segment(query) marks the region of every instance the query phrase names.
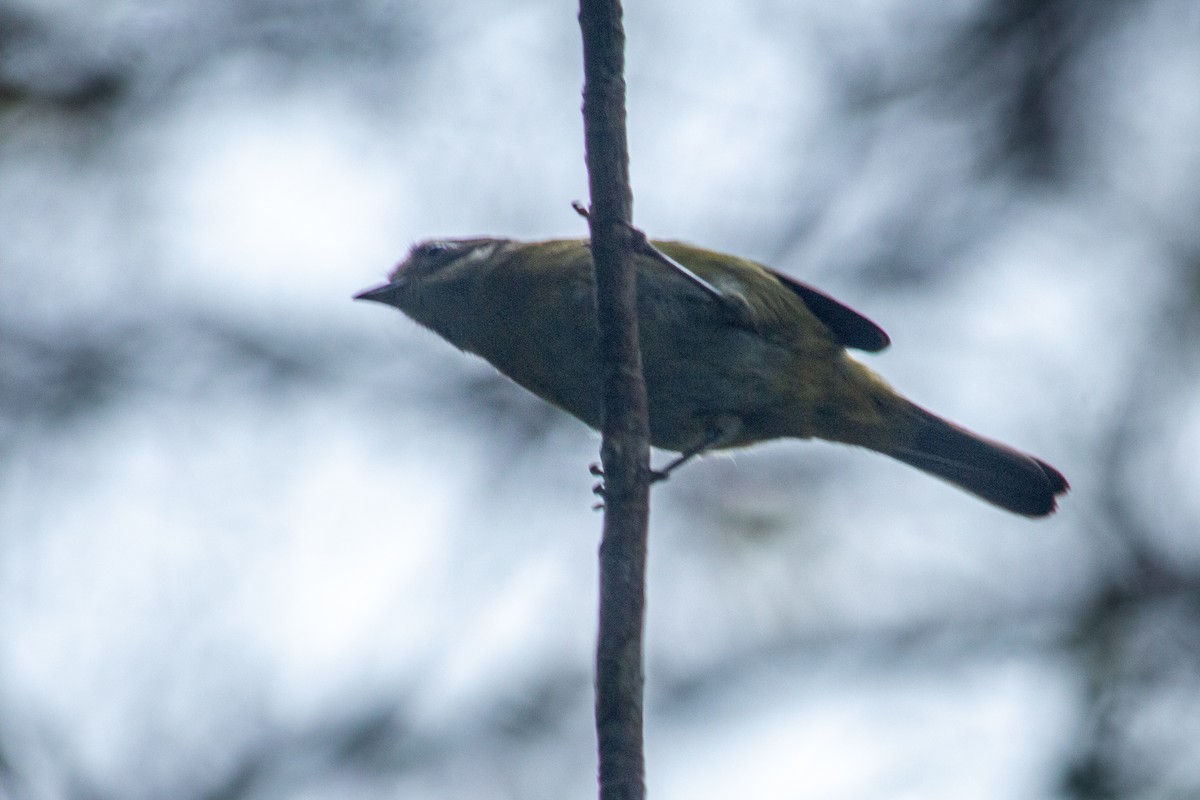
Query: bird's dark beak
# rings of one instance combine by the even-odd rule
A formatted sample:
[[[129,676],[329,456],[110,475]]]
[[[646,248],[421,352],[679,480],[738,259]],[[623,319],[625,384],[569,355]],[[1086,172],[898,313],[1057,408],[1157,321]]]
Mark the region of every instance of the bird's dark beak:
[[[377,302],[390,305],[395,305],[395,300],[402,287],[403,282],[399,281],[395,281],[370,289],[366,290],[354,296],[354,300],[365,300]]]

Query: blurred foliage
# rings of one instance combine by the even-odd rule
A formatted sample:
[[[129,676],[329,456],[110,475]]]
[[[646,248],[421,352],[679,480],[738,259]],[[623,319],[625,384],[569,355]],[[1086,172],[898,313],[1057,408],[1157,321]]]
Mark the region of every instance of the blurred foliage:
[[[428,166],[404,211],[482,206],[442,225],[523,218],[519,209],[557,204],[530,175],[509,176],[503,154],[531,147],[509,135],[529,87],[514,79],[478,114],[455,99],[471,69],[510,76],[481,41],[538,14],[572,15],[537,3],[452,10],[434,2],[256,2],[6,4],[0,19],[0,407],[0,798],[569,797],[591,790],[588,631],[569,630],[580,573],[558,569],[593,544],[566,507],[587,509],[587,440],[566,417],[410,330],[390,340],[292,292],[319,279],[300,269],[265,300],[202,292],[171,275],[175,260],[152,183],[175,175],[146,125],[174,114],[195,86],[213,79],[254,117],[262,95],[339,91],[379,116],[382,140],[408,142],[392,161],[355,139],[372,171]],[[955,264],[987,250],[1014,219],[1093,214],[1097,228],[1119,228],[1156,256],[1137,283],[1163,287],[1126,316],[1103,316],[1144,296],[1113,265],[1096,264],[1095,338],[1066,362],[1107,377],[1113,387],[1072,385],[1051,342],[1012,355],[1019,368],[1046,370],[1045,391],[1016,425],[1047,415],[1077,486],[1053,529],[980,530],[975,551],[940,530],[991,524],[941,508],[882,466],[874,483],[813,447],[798,461],[776,448],[682,473],[655,498],[649,717],[663,719],[659,759],[719,726],[740,732],[750,694],[816,685],[850,704],[859,685],[933,682],[1016,661],[1068,676],[1068,712],[1030,727],[1056,732],[1023,784],[1044,798],[1192,798],[1200,794],[1200,547],[1193,487],[1200,430],[1200,236],[1198,195],[1167,180],[1196,166],[1200,123],[1179,83],[1125,85],[1136,64],[1184,41],[1180,63],[1200,63],[1200,18],[1187,1],[1006,0],[942,6],[913,0],[873,16],[800,5],[789,25],[825,18],[830,102],[816,121],[794,123],[815,155],[763,166],[789,183],[777,198],[737,186],[682,211],[733,231],[739,202],[764,221],[746,235],[778,253],[811,254],[864,294],[889,292],[935,326],[952,305],[964,330],[980,311],[954,292],[975,273]],[[423,563],[401,588],[443,580],[419,603],[397,589],[338,669],[287,650],[285,600],[324,591],[306,571],[291,595],[276,584],[287,547],[316,536],[315,575],[359,554],[365,571],[402,531],[411,498],[458,480],[464,489],[445,516],[449,567]],[[341,488],[333,468],[349,453],[411,455],[418,469],[378,475],[381,495],[367,502]],[[514,35],[538,71],[566,70],[550,37]],[[1085,277],[1048,262],[1026,273],[1085,292]],[[239,58],[259,64],[251,88],[211,77]],[[112,613],[105,591],[143,581],[128,615]],[[812,797],[903,796],[904,774],[885,785]],[[954,771],[953,753],[923,762],[929,786]],[[382,579],[372,573],[327,590],[336,598]],[[176,448],[220,451],[212,464],[175,456]],[[358,540],[369,504],[382,517],[377,532]],[[110,491],[103,479],[125,470],[142,481]],[[901,713],[893,741],[917,735]],[[700,96],[698,102],[736,106],[745,98]],[[419,125],[442,110],[449,116],[423,135]],[[495,166],[495,191],[472,156]],[[393,548],[435,548],[416,536]],[[84,520],[57,525],[76,503]],[[434,604],[447,616],[424,631]]]

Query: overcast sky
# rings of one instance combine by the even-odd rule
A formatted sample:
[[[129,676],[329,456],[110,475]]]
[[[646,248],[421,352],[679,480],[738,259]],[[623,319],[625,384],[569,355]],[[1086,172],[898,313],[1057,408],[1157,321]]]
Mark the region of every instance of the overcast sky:
[[[8,1],[0,20],[0,798],[579,798],[594,796],[591,672],[600,516],[590,510],[598,437],[389,309],[350,302],[426,236],[585,236],[570,202],[585,199],[576,8],[550,2]],[[647,645],[649,787],[654,798],[983,799],[1188,796],[1200,791],[1199,661],[1200,245],[1200,7],[1186,0],[638,2],[627,11],[629,126],[636,222],[650,233],[753,257],[825,289],[886,327],[894,345],[868,362],[916,402],[1053,462],[1074,484],[1055,518],[1030,523],[869,452],[788,441],[702,460],[654,490]]]

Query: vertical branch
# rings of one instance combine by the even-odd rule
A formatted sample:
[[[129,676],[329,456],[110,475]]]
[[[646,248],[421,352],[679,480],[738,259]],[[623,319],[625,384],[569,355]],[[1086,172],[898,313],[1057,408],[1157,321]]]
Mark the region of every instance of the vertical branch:
[[[596,721],[599,755],[599,793],[601,800],[639,800],[644,797],[642,641],[645,599],[646,532],[648,520],[649,434],[647,403],[638,334],[636,281],[630,235],[632,196],[628,176],[628,154],[625,128],[624,35],[620,0],[581,0],[579,16],[583,39],[585,77],[583,110],[591,202],[589,221],[595,270],[600,355],[604,376],[604,421],[601,454],[605,478],[605,519],[600,554],[600,615],[596,662]]]

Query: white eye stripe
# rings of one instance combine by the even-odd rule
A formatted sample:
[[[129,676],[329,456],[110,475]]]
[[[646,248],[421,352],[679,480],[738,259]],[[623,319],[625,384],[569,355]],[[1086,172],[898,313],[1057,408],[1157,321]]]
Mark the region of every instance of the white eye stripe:
[[[484,244],[473,249],[466,257],[468,261],[481,261],[486,260],[491,257],[497,246],[495,242]]]
[[[485,261],[493,255],[499,243],[493,241],[447,240],[430,240],[415,245],[411,250],[410,258],[432,268],[444,267],[457,262],[466,264]]]

